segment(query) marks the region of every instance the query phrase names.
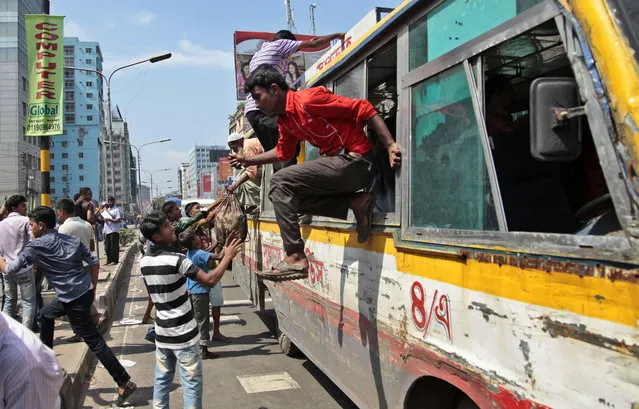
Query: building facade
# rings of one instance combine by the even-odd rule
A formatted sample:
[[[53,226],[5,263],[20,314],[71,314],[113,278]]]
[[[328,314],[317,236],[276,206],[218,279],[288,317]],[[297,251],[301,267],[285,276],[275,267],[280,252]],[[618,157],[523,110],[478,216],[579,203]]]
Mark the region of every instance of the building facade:
[[[188,197],[187,195],[188,177],[188,173],[189,163],[184,162],[180,164],[177,174],[178,178],[178,190],[180,195],[184,198]]]
[[[30,209],[39,204],[40,186],[40,139],[36,137],[25,137],[25,122],[28,99],[28,59],[26,45],[26,32],[24,18],[24,14],[49,14],[49,0],[22,0],[18,1],[0,1],[0,144],[2,148],[0,152],[0,203],[13,194],[21,194],[28,198]]]
[[[100,162],[101,156],[99,147],[104,118],[102,114],[102,77],[93,72],[71,69],[64,69],[64,134],[50,137],[50,151],[51,171],[50,175],[51,191],[51,198],[53,202],[63,198],[72,198],[83,187],[91,187],[95,199],[106,199],[101,195]],[[80,41],[77,37],[64,37],[64,58],[66,67],[75,67],[102,71],[103,58],[99,44],[95,42]]]
[[[122,116],[117,104],[112,110],[112,128],[113,142],[109,141],[107,136],[104,145],[104,158],[103,169],[105,170],[106,182],[108,187],[109,195],[115,197],[117,202],[127,211],[131,211],[131,207],[134,202],[134,187],[135,183],[132,183],[132,173],[131,169],[134,162],[132,161],[133,155],[130,143],[128,124]],[[113,160],[111,163],[111,151],[113,154]],[[116,186],[113,193],[112,185]],[[112,179],[112,171],[113,173],[113,182]]]
[[[149,186],[142,184],[139,189],[140,197],[140,201],[142,209],[141,208],[142,212],[145,212],[149,210],[151,206],[151,190]]]
[[[196,145],[189,153],[189,159],[187,171],[187,186],[185,198],[198,198],[209,197],[214,198],[217,186],[211,188],[213,193],[207,196],[203,196],[204,192],[202,181],[202,176],[206,174],[210,175],[213,170],[217,175],[217,168],[219,159],[229,156],[229,150],[226,146],[204,145]],[[215,177],[213,180],[217,180]]]

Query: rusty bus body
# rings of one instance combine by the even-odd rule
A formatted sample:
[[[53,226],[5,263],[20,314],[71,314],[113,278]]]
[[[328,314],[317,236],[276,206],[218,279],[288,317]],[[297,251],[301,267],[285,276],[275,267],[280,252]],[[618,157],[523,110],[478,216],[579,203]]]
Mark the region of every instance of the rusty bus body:
[[[636,251],[638,198],[635,170],[639,164],[639,73],[630,2],[594,0],[535,1],[455,1],[439,1],[406,1],[348,44],[350,48],[320,60],[322,69],[310,70],[305,86],[323,85],[342,95],[372,99],[404,150],[404,161],[398,173],[381,172],[376,192],[378,206],[371,240],[358,245],[352,219],[345,221],[316,218],[302,229],[311,266],[307,280],[266,284],[273,301],[284,343],[292,342],[361,408],[622,408],[639,408],[639,258]],[[527,132],[496,132],[486,93],[490,79],[499,76],[507,78],[514,96],[509,114],[514,124],[529,113],[530,84],[539,77],[569,78],[576,83],[582,108],[582,152],[577,159],[560,163],[531,161]],[[269,268],[285,256],[266,190],[271,170],[265,169],[262,215],[249,221],[250,238],[233,265],[233,275],[255,303],[263,306],[262,287],[253,272]],[[313,148],[307,145],[302,159],[313,159]],[[480,20],[483,27],[460,29]],[[525,149],[511,146],[523,137]]]

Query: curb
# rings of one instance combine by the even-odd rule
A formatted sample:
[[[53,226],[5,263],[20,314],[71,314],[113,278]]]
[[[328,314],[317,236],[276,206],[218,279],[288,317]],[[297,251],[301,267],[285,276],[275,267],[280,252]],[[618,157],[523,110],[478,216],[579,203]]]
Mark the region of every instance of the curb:
[[[85,380],[92,365],[96,362],[97,358],[89,349],[85,342],[78,345],[78,353],[81,357],[79,365],[69,374],[65,368],[65,378],[60,391],[61,402],[61,409],[77,409],[82,402],[78,401],[83,397],[83,389]],[[100,294],[96,295],[96,298],[98,311],[105,315],[105,321],[107,328],[106,334],[110,328],[112,317],[112,311],[116,303],[117,293],[125,274],[121,274],[124,269],[132,263],[137,253],[138,246],[135,242],[126,251],[123,258],[111,280]]]

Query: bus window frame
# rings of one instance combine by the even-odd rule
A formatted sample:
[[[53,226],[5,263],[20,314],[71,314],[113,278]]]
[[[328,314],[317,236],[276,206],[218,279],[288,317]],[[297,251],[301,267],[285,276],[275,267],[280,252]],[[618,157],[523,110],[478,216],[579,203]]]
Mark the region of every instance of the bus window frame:
[[[401,176],[401,191],[407,194],[401,205],[402,222],[400,236],[395,239],[398,247],[416,245],[410,243],[423,243],[437,251],[452,252],[462,256],[464,248],[487,249],[510,252],[514,251],[529,254],[541,254],[562,257],[575,257],[581,259],[599,259],[626,262],[638,262],[639,258],[631,240],[626,236],[596,236],[534,232],[508,232],[506,226],[498,231],[445,229],[441,228],[428,228],[411,226],[410,211],[412,205],[410,171],[405,169]],[[401,92],[404,96],[398,109],[405,113],[411,112],[412,105],[411,91],[414,86],[458,64],[465,66],[481,137],[487,140],[483,100],[477,92],[483,90],[470,81],[478,68],[473,62],[486,50],[522,34],[548,21],[562,18],[561,11],[551,0],[533,7],[501,25],[494,28],[463,45],[407,73],[401,80]],[[604,158],[617,158],[601,105],[589,104],[589,122],[593,122],[593,135],[596,139],[597,150],[608,187],[613,197],[627,195],[623,181],[612,179],[621,172],[618,162]],[[411,158],[412,117],[403,114],[405,122],[401,124],[400,144],[405,148],[404,157]],[[624,219],[631,220],[630,208],[622,203],[622,209],[615,200],[615,210],[626,235],[629,227]],[[496,184],[493,161],[492,154],[486,164],[492,184]],[[583,82],[591,79],[588,73],[581,79],[575,72],[580,88],[589,88]],[[431,7],[411,20],[417,20],[429,11]],[[497,210],[497,202],[501,203],[501,195],[494,197]],[[407,161],[403,166],[410,166]]]
[[[397,50],[397,68],[398,116],[403,94],[399,84],[402,77],[408,71],[408,29],[404,25],[400,25],[367,45],[366,49],[359,52],[347,62],[334,71],[322,76],[320,81],[312,86],[330,85],[330,90],[334,93],[337,81],[362,64],[364,71],[363,77],[364,99],[368,99],[368,59],[384,48],[391,40],[395,39]],[[395,212],[374,213],[373,226],[380,226],[384,228],[400,227],[401,216],[402,196],[401,168],[396,170],[395,177]],[[353,214],[350,210],[346,220],[317,216],[312,217],[312,226],[325,227],[348,227],[356,222]],[[265,171],[262,185],[262,210],[260,218],[271,221],[276,219],[272,208],[267,208],[266,202],[269,201],[267,188],[272,173]],[[396,134],[397,141],[400,140],[401,127],[398,126]]]

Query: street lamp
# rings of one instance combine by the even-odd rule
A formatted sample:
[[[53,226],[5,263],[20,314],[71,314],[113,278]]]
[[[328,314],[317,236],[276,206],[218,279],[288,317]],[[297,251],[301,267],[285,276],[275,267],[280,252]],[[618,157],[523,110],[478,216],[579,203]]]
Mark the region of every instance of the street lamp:
[[[154,63],[162,61],[171,58],[171,53],[153,57],[116,68],[107,78],[102,72],[97,70],[70,66],[63,68],[67,69],[94,72],[101,76],[106,81],[107,89],[107,100],[108,122],[107,134],[109,142],[113,141],[112,136],[112,114],[111,105],[110,82],[112,77],[117,71],[140,64],[147,62]],[[113,165],[113,144],[109,143],[109,152],[110,156],[109,165],[111,169],[111,189],[114,196],[115,194],[115,179]],[[109,196],[108,187],[106,190],[106,196]]]
[[[140,171],[146,172],[150,177],[150,181],[151,185],[150,190],[150,200],[152,203],[153,195],[153,174],[165,171],[167,171],[171,170],[171,168],[157,169],[159,170],[150,171],[144,170],[138,167],[137,169]],[[141,185],[141,177],[140,179],[140,187]]]
[[[138,171],[138,186],[141,186],[141,164],[140,151],[143,147],[148,145],[168,142],[172,140],[171,138],[164,138],[166,139],[157,140],[142,144],[139,148],[131,143],[125,143],[123,144],[134,148],[136,150],[137,160],[137,168],[130,168],[135,169]],[[137,203],[138,201],[138,208],[141,212],[141,203],[139,191],[138,187]],[[104,142],[110,144],[112,142]]]

